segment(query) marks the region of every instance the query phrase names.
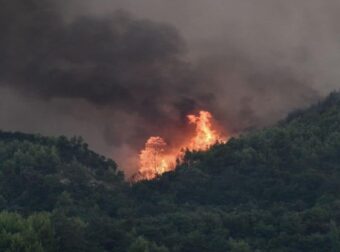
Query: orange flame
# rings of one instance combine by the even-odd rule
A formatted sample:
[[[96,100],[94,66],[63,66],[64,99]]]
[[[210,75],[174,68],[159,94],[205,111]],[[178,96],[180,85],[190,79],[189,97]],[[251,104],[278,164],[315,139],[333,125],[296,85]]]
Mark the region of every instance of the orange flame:
[[[144,179],[153,179],[156,175],[161,174],[170,170],[171,168],[172,156],[165,155],[165,149],[167,145],[163,138],[159,137],[150,137],[145,145],[145,149],[141,151],[140,156],[140,167],[139,172]]]
[[[211,113],[206,111],[200,111],[198,116],[194,115],[189,115],[187,116],[189,123],[195,125],[195,132],[194,136],[184,143],[172,149],[170,149],[164,139],[158,136],[153,136],[148,139],[143,150],[141,152],[139,156],[139,166],[140,166],[136,180],[150,180],[164,173],[175,169],[176,165],[176,160],[180,159],[183,154],[183,149],[188,149],[192,151],[202,151],[209,149],[214,144],[218,142],[226,142],[227,138],[223,137],[217,130],[213,128],[212,119],[213,119]]]
[[[220,140],[222,140],[218,133],[212,128],[212,124],[211,122],[212,116],[210,112],[204,111],[200,111],[199,116],[192,115],[188,115],[189,122],[196,125],[196,133],[195,137],[192,138],[188,146],[188,149],[193,150],[206,150],[211,146],[216,143]]]

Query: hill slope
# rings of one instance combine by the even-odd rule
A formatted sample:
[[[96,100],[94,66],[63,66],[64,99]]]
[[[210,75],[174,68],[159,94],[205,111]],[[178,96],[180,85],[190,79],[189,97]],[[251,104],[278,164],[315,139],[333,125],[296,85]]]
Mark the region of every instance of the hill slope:
[[[180,248],[171,247],[175,251],[233,251],[233,245],[243,247],[240,251],[332,251],[339,251],[339,235],[336,226],[340,224],[340,95],[334,92],[327,99],[305,111],[294,112],[284,121],[274,127],[242,136],[236,139],[232,139],[226,144],[216,146],[206,153],[187,153],[185,161],[175,172],[169,173],[154,181],[137,184],[134,189],[134,194],[138,196],[141,207],[137,207],[142,217],[141,233],[148,238],[156,237],[169,247],[175,244]],[[149,225],[164,228],[161,236],[156,229],[144,228]]]
[[[127,184],[123,181],[123,174],[118,171],[115,163],[89,150],[86,144],[79,138],[68,139],[64,137],[50,138],[19,133],[0,132],[0,207],[3,212],[0,215],[0,251],[95,251],[100,245],[93,245],[89,235],[97,229],[93,227],[105,219],[116,217],[119,209],[123,206],[126,198],[123,192],[127,188]],[[7,212],[15,212],[24,216],[9,213]],[[36,216],[35,212],[44,212]]]
[[[340,94],[334,92],[327,99],[305,111],[297,111],[276,126],[232,139],[226,144],[217,145],[207,152],[186,153],[185,160],[176,171],[168,173],[152,181],[143,181],[130,186],[124,182],[122,174],[117,171],[115,163],[94,153],[79,139],[51,138],[14,133],[0,133],[0,206],[3,211],[0,215],[0,248],[12,248],[7,251],[123,251],[135,252],[142,251],[161,252],[172,251],[195,252],[256,251],[260,252],[340,251]]]

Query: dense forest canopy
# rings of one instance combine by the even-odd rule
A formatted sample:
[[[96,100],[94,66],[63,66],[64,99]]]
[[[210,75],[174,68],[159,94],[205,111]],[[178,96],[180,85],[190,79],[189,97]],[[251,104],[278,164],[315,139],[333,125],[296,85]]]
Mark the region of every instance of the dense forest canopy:
[[[50,137],[4,132],[0,132],[0,250],[10,252],[63,251],[168,252],[196,252],[200,251],[219,252],[240,252],[255,251],[260,252],[340,251],[340,93],[332,93],[323,101],[304,111],[296,111],[274,127],[248,133],[232,139],[228,143],[215,145],[208,152],[187,152],[183,161],[175,171],[167,173],[151,181],[143,181],[131,185],[125,181],[115,162],[91,151],[81,138]]]

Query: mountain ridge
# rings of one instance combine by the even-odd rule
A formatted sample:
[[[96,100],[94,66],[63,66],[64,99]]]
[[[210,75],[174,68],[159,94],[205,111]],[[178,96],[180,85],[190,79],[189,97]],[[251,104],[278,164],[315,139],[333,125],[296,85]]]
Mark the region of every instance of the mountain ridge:
[[[217,144],[205,152],[186,152],[183,161],[176,170],[165,174],[150,181],[141,181],[132,185],[124,181],[123,174],[117,170],[115,162],[91,151],[81,138],[49,137],[19,133],[0,132],[0,235],[0,248],[12,247],[9,251],[106,251],[196,252],[200,251],[219,252],[230,251],[234,252],[263,251],[273,252],[328,251],[340,251],[340,94],[335,91],[324,100],[303,111],[296,111],[275,126],[242,135],[224,144]]]

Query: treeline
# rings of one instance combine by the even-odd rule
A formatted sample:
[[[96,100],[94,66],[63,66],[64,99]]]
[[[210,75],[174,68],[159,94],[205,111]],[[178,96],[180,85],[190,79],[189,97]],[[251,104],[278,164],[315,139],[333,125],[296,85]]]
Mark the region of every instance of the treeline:
[[[87,145],[79,138],[67,139],[63,137],[52,138],[16,133],[0,133],[0,205],[2,212],[0,216],[0,251],[60,251],[171,252],[227,252],[296,252],[327,251],[340,252],[340,93],[333,93],[323,101],[304,111],[296,111],[274,127],[247,134],[231,140],[227,143],[214,146],[207,152],[187,152],[183,162],[176,170],[151,181],[144,181],[131,185],[125,182],[115,163],[89,150]]]

